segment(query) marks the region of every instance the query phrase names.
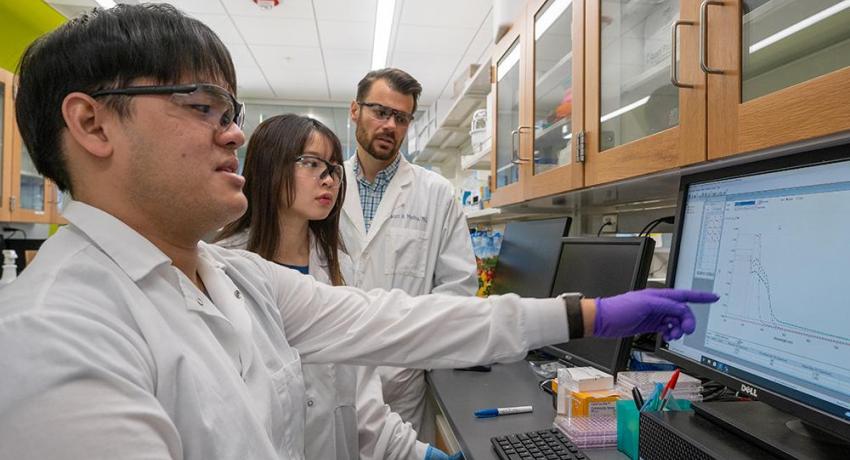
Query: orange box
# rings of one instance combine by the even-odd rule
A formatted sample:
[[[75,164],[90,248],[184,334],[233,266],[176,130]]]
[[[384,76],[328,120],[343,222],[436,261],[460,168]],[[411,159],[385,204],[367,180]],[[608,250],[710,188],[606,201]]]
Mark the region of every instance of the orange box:
[[[616,403],[619,399],[619,395],[614,391],[595,391],[593,392],[571,392],[570,397],[570,412],[569,416],[574,417],[600,416],[607,415],[614,416]]]

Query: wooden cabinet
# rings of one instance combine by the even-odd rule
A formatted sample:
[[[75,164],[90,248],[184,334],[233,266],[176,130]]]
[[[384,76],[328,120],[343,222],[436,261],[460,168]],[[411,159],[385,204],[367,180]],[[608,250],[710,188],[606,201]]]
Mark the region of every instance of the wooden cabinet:
[[[795,2],[776,0],[712,0],[701,3],[706,48],[703,63],[708,75],[708,158],[712,159],[753,151],[850,130],[850,7],[847,1],[821,0]]]
[[[525,25],[527,32],[526,48],[528,64],[525,75],[527,83],[526,98],[530,104],[528,124],[532,129],[522,133],[523,148],[529,153],[523,165],[525,169],[524,199],[532,199],[548,195],[558,190],[569,190],[583,187],[584,168],[578,160],[578,134],[584,132],[584,1],[550,0],[535,0],[530,2]]]
[[[524,50],[524,22],[520,21],[511,28],[495,47],[493,60],[494,72],[491,93],[494,97],[493,133],[492,137],[491,204],[497,206],[519,202],[524,199],[522,187],[523,183],[520,179],[522,162],[527,160],[528,155],[523,156],[523,150],[520,144],[521,138],[520,132],[530,129],[521,123],[528,118],[526,105],[523,100],[526,81],[523,77],[525,68]]]
[[[64,223],[58,212],[58,193],[54,185],[38,173],[24,145],[16,125],[12,97],[13,93],[14,77],[11,73],[0,69],[0,85],[3,89],[2,112],[2,157],[0,180],[0,192],[3,196],[0,200],[0,221],[38,223]]]
[[[1,69],[0,70],[0,222],[9,220],[11,216],[10,210],[12,155],[12,140],[14,136],[15,129],[13,125],[14,116],[13,103],[13,75]]]
[[[599,2],[588,2],[587,20],[586,111],[585,115],[587,147],[585,167],[585,186],[595,185],[668,169],[705,160],[705,106],[706,90],[705,77],[698,67],[698,4],[692,0],[638,2],[622,0],[604,0]]]
[[[11,220],[16,222],[49,223],[53,215],[51,205],[55,206],[55,200],[52,204],[49,199],[50,193],[48,181],[38,173],[16,127],[13,139],[11,190],[10,200]]]
[[[577,160],[577,143],[573,140],[583,129],[583,89],[584,51],[583,46],[584,0],[533,0],[527,4],[522,18],[497,44],[493,61],[495,77],[492,92],[495,96],[496,106],[494,141],[492,200],[493,206],[505,205],[581,187],[583,167]]]
[[[850,3],[838,0],[792,2],[785,0],[573,0],[528,0],[524,15],[497,45],[493,61],[497,78],[492,87],[496,96],[495,151],[492,168],[493,206],[507,205],[711,160],[838,133],[850,131],[850,9]]]

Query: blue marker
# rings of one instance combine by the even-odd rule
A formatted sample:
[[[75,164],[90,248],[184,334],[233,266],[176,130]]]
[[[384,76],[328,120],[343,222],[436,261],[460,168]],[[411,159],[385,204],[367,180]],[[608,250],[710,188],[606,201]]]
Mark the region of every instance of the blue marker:
[[[650,397],[645,402],[643,406],[640,410],[641,412],[651,410],[650,408],[653,407],[656,402],[660,396],[663,388],[663,386],[661,383],[657,383]]]
[[[482,409],[474,411],[474,416],[478,418],[488,418],[503,415],[526,413],[532,412],[533,409],[532,406],[517,406],[519,407],[496,408]]]

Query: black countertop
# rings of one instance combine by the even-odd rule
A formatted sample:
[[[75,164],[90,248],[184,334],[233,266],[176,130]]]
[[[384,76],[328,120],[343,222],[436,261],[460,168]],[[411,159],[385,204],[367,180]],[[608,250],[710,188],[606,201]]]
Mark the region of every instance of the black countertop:
[[[479,372],[448,370],[435,370],[426,374],[435,398],[459,442],[467,460],[499,459],[491,447],[490,438],[494,436],[551,428],[555,413],[550,395],[539,389],[537,376],[532,372],[526,360],[513,363],[492,365],[492,372]],[[532,413],[520,414],[482,419],[476,419],[473,414],[475,410],[485,408],[523,406],[532,405],[534,409]],[[593,460],[623,460],[628,458],[614,448],[583,450]]]

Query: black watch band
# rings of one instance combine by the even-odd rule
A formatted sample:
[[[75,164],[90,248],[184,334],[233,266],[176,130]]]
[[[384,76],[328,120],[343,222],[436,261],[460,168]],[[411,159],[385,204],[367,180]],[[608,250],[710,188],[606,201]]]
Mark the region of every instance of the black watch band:
[[[583,338],[584,334],[584,326],[581,305],[581,301],[584,296],[580,293],[568,293],[560,295],[564,301],[566,306],[569,335],[570,340]]]

